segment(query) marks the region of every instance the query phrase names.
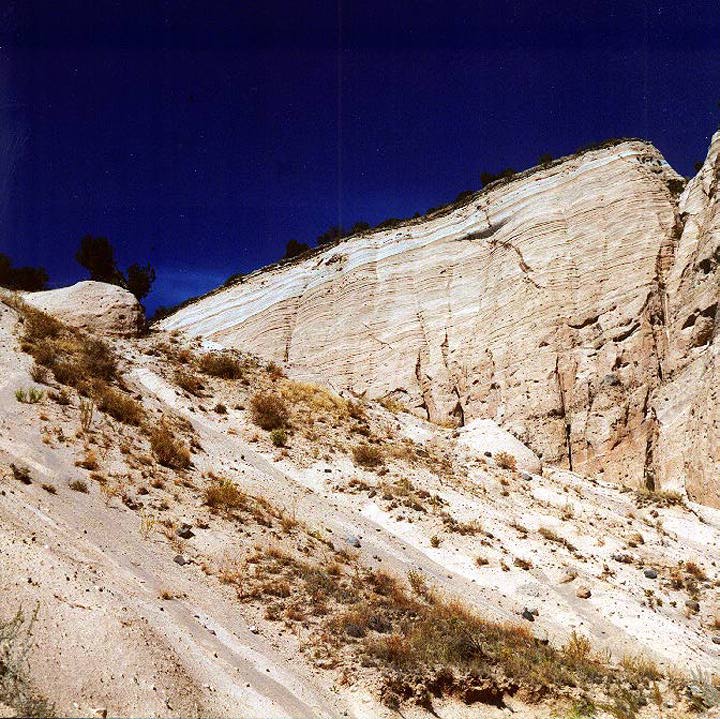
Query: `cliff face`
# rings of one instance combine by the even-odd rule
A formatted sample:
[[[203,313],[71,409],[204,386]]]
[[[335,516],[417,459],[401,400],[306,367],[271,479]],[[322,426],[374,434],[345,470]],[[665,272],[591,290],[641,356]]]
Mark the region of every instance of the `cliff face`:
[[[685,486],[692,499],[720,507],[720,411],[718,407],[718,389],[720,385],[720,367],[718,363],[718,300],[720,296],[720,213],[718,209],[718,182],[720,178],[720,131],[714,135],[706,161],[697,176],[691,180],[679,201],[678,209],[683,228],[671,270],[667,274],[666,287],[668,351],[662,359],[664,382],[653,396],[652,409],[657,419],[656,446],[654,468],[660,486],[678,487]]]
[[[544,461],[634,485],[673,486],[687,479],[689,492],[717,502],[717,493],[699,489],[717,469],[704,455],[718,456],[712,422],[717,420],[711,387],[716,386],[713,335],[717,303],[718,219],[715,209],[716,161],[720,140],[716,138],[705,166],[679,199],[673,192],[680,180],[654,147],[636,140],[579,155],[482,193],[452,211],[393,229],[359,235],[304,260],[254,273],[238,284],[195,302],[161,323],[168,329],[179,329],[287,363],[294,375],[324,380],[372,397],[390,395],[434,421],[466,423],[475,418],[491,418],[536,451]]]

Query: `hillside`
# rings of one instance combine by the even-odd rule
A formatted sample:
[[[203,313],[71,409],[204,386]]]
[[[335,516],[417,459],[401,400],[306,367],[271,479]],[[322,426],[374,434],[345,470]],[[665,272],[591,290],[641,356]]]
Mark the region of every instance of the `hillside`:
[[[137,301],[124,289],[91,281],[34,295],[0,291],[0,716],[428,717],[498,719],[511,713],[530,719],[689,718],[720,707],[720,526],[717,430],[718,162],[719,132],[700,172],[686,186],[651,145],[633,140],[589,151],[492,186],[464,203],[389,230],[366,232],[291,262],[262,270],[188,305],[146,332]]]
[[[432,422],[461,426],[477,418],[492,419],[534,450],[544,462],[636,487],[686,489],[695,500],[719,506],[716,433],[702,429],[716,424],[713,402],[718,241],[715,212],[718,134],[702,169],[678,197],[684,183],[650,144],[631,140],[589,151],[495,185],[463,205],[396,228],[362,233],[300,260],[258,271],[179,310],[159,324],[286,363],[293,376],[321,382],[371,398],[390,398]],[[677,407],[695,402],[691,416]]]
[[[542,464],[534,453],[492,422],[480,420],[455,431],[415,417],[392,403],[365,402],[286,377],[282,367],[165,332],[100,340],[49,318],[10,295],[0,307],[0,505],[0,622],[27,631],[29,615],[38,610],[29,638],[30,670],[9,662],[25,698],[2,710],[8,715],[46,712],[43,696],[65,716],[387,716],[500,717],[510,708],[524,716],[683,716],[714,703],[711,676],[720,666],[717,590],[719,513],[670,493],[637,492]],[[18,632],[0,643],[3,652],[17,653],[25,635]],[[26,621],[7,624],[21,607]]]

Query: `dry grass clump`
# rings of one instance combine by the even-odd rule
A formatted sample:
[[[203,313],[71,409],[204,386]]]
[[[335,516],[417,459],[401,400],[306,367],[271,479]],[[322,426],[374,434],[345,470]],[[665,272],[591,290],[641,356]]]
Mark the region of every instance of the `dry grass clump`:
[[[383,482],[381,486],[381,497],[385,500],[390,502],[389,508],[392,509],[402,506],[423,513],[427,511],[425,505],[439,506],[445,502],[437,495],[432,495],[427,491],[423,489],[418,489],[411,480],[403,477],[398,479],[393,482]]]
[[[190,451],[181,440],[176,439],[174,434],[166,424],[160,423],[156,428],[150,431],[149,438],[152,451],[159,462],[163,465],[173,469],[185,469],[189,467],[191,463],[191,458]]]
[[[182,389],[195,396],[201,396],[204,388],[202,380],[190,370],[186,369],[177,369],[174,375],[175,383]]]
[[[12,463],[10,466],[14,479],[24,484],[28,485],[32,483],[31,474],[30,469],[24,466],[18,466]]]
[[[265,430],[270,431],[287,427],[289,423],[289,413],[285,399],[278,395],[270,392],[258,392],[251,398],[250,403],[251,418],[254,423]]]
[[[219,378],[233,380],[242,378],[243,374],[242,368],[238,360],[228,353],[206,353],[198,360],[198,368],[204,373]]]
[[[685,499],[682,494],[674,490],[652,490],[642,489],[635,492],[636,505],[641,508],[651,505],[658,507],[685,506]]]
[[[287,406],[292,408],[295,424],[301,427],[311,427],[316,422],[326,422],[336,424],[348,419],[353,412],[356,416],[361,414],[355,403],[351,403],[319,385],[307,382],[299,382],[287,379],[281,379],[276,384],[277,390]]]
[[[407,407],[401,402],[391,396],[386,396],[378,399],[378,403],[386,409],[393,414],[396,414],[408,411]]]
[[[501,451],[494,454],[494,458],[496,463],[499,467],[513,471],[517,470],[517,461],[515,457],[511,454],[505,451]]]
[[[243,508],[247,506],[248,498],[232,481],[226,478],[213,478],[204,490],[204,502],[211,510],[228,512],[237,509]]]
[[[99,409],[113,417],[115,419],[129,425],[140,426],[145,419],[145,412],[142,405],[124,393],[113,388],[107,385],[99,385],[93,394]]]
[[[545,527],[540,527],[537,532],[546,540],[560,545],[565,547],[572,552],[576,551],[576,547],[567,540],[559,535],[552,529]]]
[[[51,374],[48,368],[38,364],[37,362],[34,362],[30,370],[30,375],[35,383],[48,385],[51,380]]]
[[[513,561],[513,565],[525,571],[527,571],[533,567],[532,561],[519,557],[515,557]]]
[[[100,340],[78,332],[74,332],[63,339],[55,340],[35,348],[31,353],[39,363],[49,367],[58,382],[75,388],[82,394],[89,394],[95,383],[113,381],[117,376],[117,361],[110,347]]]
[[[51,484],[47,483],[44,483],[41,485],[44,490],[50,494],[54,495],[58,492],[55,486]]]
[[[624,655],[621,660],[621,665],[629,677],[635,682],[652,681],[657,681],[661,679],[663,675],[657,664],[653,660],[648,657],[640,655]]]
[[[89,491],[87,483],[84,480],[78,479],[70,481],[68,487],[75,491],[82,493],[88,493]]]
[[[385,460],[383,451],[380,447],[364,443],[355,447],[352,451],[354,461],[359,466],[369,469],[373,469],[384,465]]]
[[[704,569],[693,560],[689,560],[684,563],[684,568],[685,572],[693,577],[699,581],[706,581],[708,577]]]
[[[98,459],[96,453],[93,449],[89,448],[85,451],[83,458],[75,462],[75,465],[92,471],[97,470],[99,467]]]
[[[441,516],[444,526],[447,531],[465,536],[474,536],[478,534],[483,534],[484,530],[481,523],[476,520],[472,520],[465,522],[460,522],[447,512],[442,512]]]

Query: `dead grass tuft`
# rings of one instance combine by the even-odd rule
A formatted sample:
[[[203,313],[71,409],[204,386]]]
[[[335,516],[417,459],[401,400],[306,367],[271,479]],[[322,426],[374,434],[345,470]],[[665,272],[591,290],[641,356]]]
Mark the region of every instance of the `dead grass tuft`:
[[[382,466],[385,462],[383,450],[377,446],[363,443],[357,446],[352,450],[353,458],[356,464],[367,469],[373,469]]]
[[[260,392],[253,395],[250,401],[251,419],[258,426],[265,430],[270,431],[287,427],[289,422],[289,414],[286,402],[282,397],[276,394],[268,392]]]
[[[200,397],[204,388],[202,380],[190,370],[186,369],[177,369],[174,376],[175,382],[180,388],[193,395]]]
[[[78,479],[70,481],[68,487],[73,490],[78,492],[87,494],[89,491],[87,483],[83,480]]]
[[[199,370],[208,375],[224,379],[234,380],[242,378],[243,374],[242,368],[238,360],[228,353],[213,353],[204,354],[199,360],[198,365]]]
[[[99,409],[108,414],[118,421],[135,426],[140,426],[144,421],[146,416],[142,405],[124,393],[105,384],[97,385],[93,395]]]
[[[517,468],[517,461],[515,457],[511,454],[507,452],[501,451],[494,454],[494,459],[498,466],[504,469],[515,471]]]
[[[155,429],[151,430],[149,437],[151,448],[158,461],[163,465],[173,469],[185,469],[189,467],[191,463],[191,458],[190,451],[181,440],[177,439],[169,427],[164,423],[160,423]]]
[[[226,478],[214,478],[206,487],[204,491],[204,502],[211,510],[229,512],[235,509],[239,509],[247,506],[248,500],[247,496],[230,480]]]

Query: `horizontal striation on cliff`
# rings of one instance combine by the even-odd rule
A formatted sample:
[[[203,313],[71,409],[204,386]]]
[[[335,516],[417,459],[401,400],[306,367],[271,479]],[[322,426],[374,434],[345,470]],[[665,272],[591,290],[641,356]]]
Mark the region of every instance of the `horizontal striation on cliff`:
[[[703,252],[680,242],[683,218],[676,193],[681,180],[652,145],[633,140],[576,155],[475,195],[464,205],[395,228],[362,233],[304,258],[253,273],[241,281],[186,306],[160,324],[167,330],[177,329],[286,363],[294,376],[321,380],[369,397],[391,396],[433,421],[464,423],[476,418],[492,419],[531,447],[545,461],[635,485],[655,483],[659,424],[652,401],[663,382],[664,364],[672,363],[671,336],[672,293],[689,280],[686,273],[676,277],[676,251],[694,258]],[[704,202],[689,190],[682,197],[702,215]]]

